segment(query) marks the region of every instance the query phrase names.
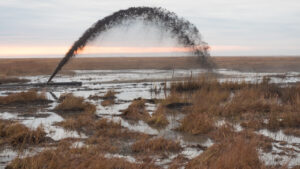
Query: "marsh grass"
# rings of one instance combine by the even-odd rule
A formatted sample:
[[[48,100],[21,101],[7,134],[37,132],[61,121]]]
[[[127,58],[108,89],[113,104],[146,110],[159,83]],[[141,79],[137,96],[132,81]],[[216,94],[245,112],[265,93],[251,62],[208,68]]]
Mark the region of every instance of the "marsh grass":
[[[34,130],[32,130],[21,124],[20,123],[6,120],[0,120],[0,145],[10,145],[15,148],[22,149],[28,146],[29,145],[36,145],[46,141],[46,137],[45,139],[46,134],[42,126],[41,126]]]
[[[31,80],[16,78],[18,77],[10,77],[0,76],[0,86],[2,84],[17,83],[25,83],[30,81]]]
[[[45,93],[38,93],[37,91],[33,90],[29,90],[29,91],[17,93],[14,93],[7,96],[0,96],[0,105],[18,104],[28,104],[33,103],[31,104],[38,103],[48,103],[49,101],[46,97]]]
[[[104,96],[102,96],[100,97],[104,100],[101,102],[101,105],[105,107],[106,106],[110,106],[114,104],[115,104],[115,100],[116,96],[115,97],[116,92],[113,90],[108,90]]]
[[[208,115],[204,113],[191,113],[187,115],[186,115],[182,121],[181,121],[180,125],[177,130],[183,132],[189,133],[195,135],[202,134],[206,134],[208,133],[215,128],[214,123],[215,125],[215,122],[213,118]]]
[[[265,167],[263,163],[260,161],[258,152],[256,151],[257,144],[255,140],[248,140],[242,137],[235,137],[235,138],[217,143],[207,149],[207,150],[197,157],[189,162],[186,167],[188,169],[208,168],[213,169],[226,169],[241,168],[256,169]]]
[[[139,120],[147,121],[150,117],[150,115],[146,109],[145,104],[145,100],[143,99],[136,99],[135,101],[134,99],[127,109],[123,110],[122,117],[127,119],[136,121]]]
[[[131,146],[133,152],[138,153],[159,153],[174,152],[178,152],[183,149],[182,148],[179,143],[171,140],[169,140],[162,138],[146,139],[142,138],[136,142]]]
[[[158,128],[162,128],[166,127],[169,123],[169,122],[166,116],[166,108],[164,106],[160,105],[159,105],[156,110],[152,115],[147,121],[148,124],[152,127]]]
[[[96,110],[96,106],[92,104],[85,101],[83,97],[77,97],[72,94],[67,94],[62,96],[58,99],[62,102],[60,104],[56,106],[54,110],[56,111],[69,112],[79,112],[94,113]]]
[[[9,169],[42,169],[40,168],[47,169],[54,169],[52,168],[61,169],[65,168],[88,169],[101,168],[110,169],[154,169],[159,168],[152,164],[148,164],[142,163],[143,164],[132,163],[128,162],[125,158],[118,158],[110,157],[112,158],[105,157],[104,153],[97,151],[95,151],[94,147],[73,148],[68,144],[61,144],[58,148],[54,149],[49,149],[42,152],[36,155],[31,157],[27,157],[23,159],[17,158],[10,163],[6,168]]]
[[[291,128],[298,129],[300,122],[299,118],[300,106],[300,89],[299,85],[283,87],[270,83],[270,78],[264,77],[260,83],[234,82],[218,82],[214,76],[208,75],[204,75],[202,76],[188,79],[185,81],[172,83],[171,87],[171,91],[168,97],[160,102],[164,105],[181,102],[189,102],[191,105],[183,109],[179,109],[179,112],[186,114],[178,129],[181,131],[196,135],[201,134],[206,134],[215,129],[213,125],[216,119],[225,119],[240,124],[243,128],[248,129],[257,130],[265,128],[272,130],[277,130],[287,128]]]

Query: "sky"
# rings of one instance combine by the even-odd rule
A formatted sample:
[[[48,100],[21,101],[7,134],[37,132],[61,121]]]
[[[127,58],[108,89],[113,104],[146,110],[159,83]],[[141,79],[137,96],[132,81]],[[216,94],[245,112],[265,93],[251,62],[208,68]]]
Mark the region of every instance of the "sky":
[[[74,41],[78,39],[85,30],[98,20],[119,10],[135,6],[163,7],[188,20],[195,25],[196,25],[202,35],[204,41],[208,43],[211,48],[210,52],[212,56],[292,56],[300,55],[300,0],[208,0],[210,1],[199,0],[80,0],[0,0],[0,57],[63,57]],[[170,36],[168,32],[163,32],[154,26],[147,26],[136,23],[132,27],[126,28],[118,28],[110,30],[96,40],[88,49],[83,51],[83,54],[96,54],[108,56],[129,55],[141,55],[148,53],[159,55],[176,55],[181,54],[186,51]]]

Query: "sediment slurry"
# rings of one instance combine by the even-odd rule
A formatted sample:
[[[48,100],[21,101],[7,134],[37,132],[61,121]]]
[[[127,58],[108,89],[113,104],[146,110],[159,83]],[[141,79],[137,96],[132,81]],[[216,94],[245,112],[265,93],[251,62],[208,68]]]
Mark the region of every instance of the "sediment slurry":
[[[183,18],[178,17],[175,13],[166,10],[162,8],[140,7],[134,7],[127,9],[118,11],[98,21],[92,26],[86,30],[82,36],[75,42],[58,65],[50,78],[49,77],[48,84],[52,79],[62,68],[67,62],[79,52],[84,49],[87,44],[95,39],[99,36],[104,32],[114,27],[120,26],[129,20],[137,20],[139,19],[145,22],[157,25],[161,28],[171,32],[172,35],[177,38],[178,42],[184,46],[190,48],[193,53],[198,56],[201,63],[203,67],[211,67],[213,63],[209,60],[208,45],[202,39],[199,31],[196,26],[191,23]]]

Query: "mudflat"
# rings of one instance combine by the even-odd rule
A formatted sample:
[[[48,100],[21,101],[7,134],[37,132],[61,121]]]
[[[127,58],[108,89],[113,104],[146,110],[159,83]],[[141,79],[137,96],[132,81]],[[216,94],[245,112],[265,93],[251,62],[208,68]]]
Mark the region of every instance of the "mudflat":
[[[94,58],[74,58],[63,68],[63,72],[66,72],[70,70],[107,70],[130,69],[180,69],[201,68],[200,64],[196,57],[104,57]],[[300,57],[288,57],[281,56],[283,57],[211,57],[216,64],[217,68],[223,68],[249,72],[278,72],[300,71]],[[24,58],[22,59],[0,59],[0,75],[5,76],[13,76],[34,75],[51,74],[62,58]]]

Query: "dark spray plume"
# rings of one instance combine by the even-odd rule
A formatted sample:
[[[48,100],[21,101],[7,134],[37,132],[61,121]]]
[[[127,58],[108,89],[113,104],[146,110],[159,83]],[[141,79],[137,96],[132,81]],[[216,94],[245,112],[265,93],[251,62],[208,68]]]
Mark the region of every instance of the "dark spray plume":
[[[73,45],[65,55],[65,56],[58,65],[48,81],[48,84],[52,79],[62,68],[69,60],[79,52],[84,49],[88,42],[92,41],[99,36],[104,32],[112,28],[123,24],[125,20],[130,20],[141,19],[152,24],[159,25],[164,29],[170,31],[172,35],[178,40],[178,43],[182,45],[191,49],[194,55],[198,56],[199,60],[203,67],[211,68],[213,64],[210,59],[210,56],[208,52],[209,47],[206,43],[202,41],[201,36],[196,26],[192,24],[188,21],[183,18],[180,18],[174,13],[162,8],[140,7],[133,7],[126,10],[121,10],[114,13],[98,21],[92,26],[84,32],[84,33]]]

